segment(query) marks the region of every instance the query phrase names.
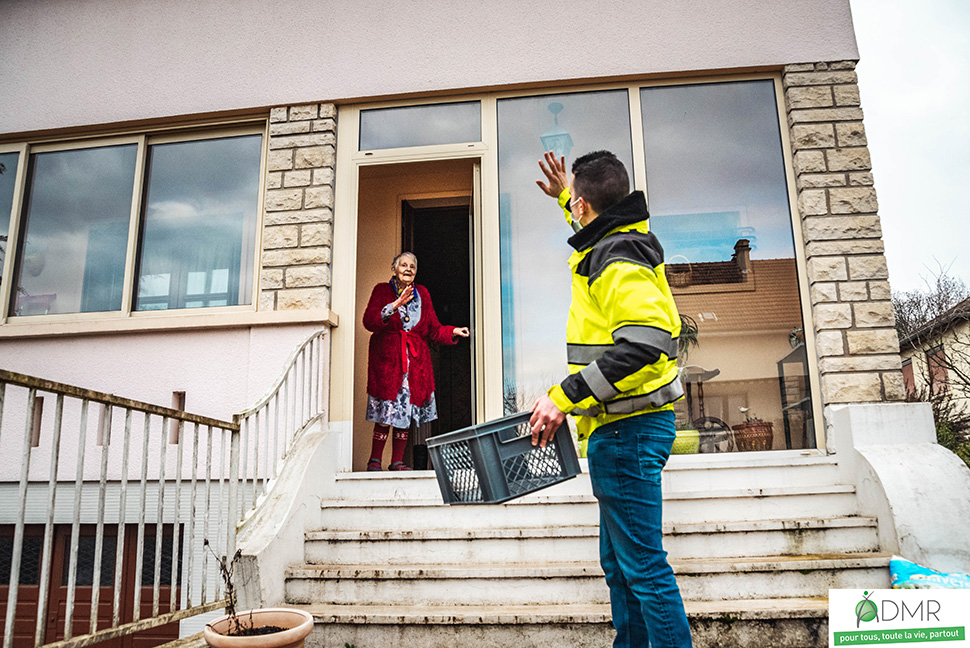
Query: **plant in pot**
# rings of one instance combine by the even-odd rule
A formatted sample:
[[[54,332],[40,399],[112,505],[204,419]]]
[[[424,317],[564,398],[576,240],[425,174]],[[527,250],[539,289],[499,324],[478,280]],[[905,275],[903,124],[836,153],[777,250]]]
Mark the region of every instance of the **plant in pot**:
[[[739,451],[763,451],[770,450],[773,444],[773,424],[769,421],[765,421],[750,413],[749,407],[739,407],[740,412],[745,416],[745,422],[731,427],[734,431],[736,444]]]
[[[691,316],[680,314],[681,330],[678,339],[678,363],[685,366],[691,348],[695,348],[699,346],[698,335],[698,324]]]
[[[226,615],[206,625],[203,630],[206,644],[214,648],[303,648],[306,639],[313,627],[313,620],[311,615],[305,611],[285,608],[266,608],[236,613],[236,594],[232,578],[234,568],[242,553],[238,550],[231,560],[216,555],[206,539],[203,544],[215,557],[226,589]]]

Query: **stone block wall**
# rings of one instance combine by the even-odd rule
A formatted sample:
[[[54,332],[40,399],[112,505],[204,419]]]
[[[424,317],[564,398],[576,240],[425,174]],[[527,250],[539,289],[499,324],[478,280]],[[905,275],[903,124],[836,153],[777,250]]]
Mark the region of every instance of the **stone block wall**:
[[[259,310],[301,310],[328,309],[330,305],[331,259],[336,132],[336,106],[324,103],[273,108],[270,113],[268,166],[262,239]]]
[[[900,358],[876,197],[854,62],[840,61],[785,66],[782,77],[797,181],[798,207],[806,250],[810,295],[821,378],[822,399],[825,404],[891,401],[904,400]]]

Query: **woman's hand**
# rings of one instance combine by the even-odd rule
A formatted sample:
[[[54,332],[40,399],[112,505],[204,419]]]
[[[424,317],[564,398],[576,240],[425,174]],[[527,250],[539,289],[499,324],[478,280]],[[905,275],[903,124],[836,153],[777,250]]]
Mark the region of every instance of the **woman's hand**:
[[[400,296],[392,303],[393,310],[396,310],[408,302],[411,298],[413,294],[413,284],[407,286],[402,292]]]
[[[452,336],[453,340],[457,340],[458,337],[467,338],[471,335],[467,327],[457,327],[453,329]]]

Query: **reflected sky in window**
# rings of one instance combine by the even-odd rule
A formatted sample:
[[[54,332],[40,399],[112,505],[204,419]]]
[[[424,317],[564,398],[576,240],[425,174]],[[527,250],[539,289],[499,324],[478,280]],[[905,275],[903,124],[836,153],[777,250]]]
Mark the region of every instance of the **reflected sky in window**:
[[[787,186],[773,81],[757,81],[642,88],[641,100],[651,227],[663,243],[668,259],[677,254],[692,263],[730,260],[737,239],[749,238],[753,258],[793,258],[794,252]]]
[[[262,139],[260,135],[153,145],[150,149],[147,186],[146,211],[143,222],[136,310],[148,310],[244,304],[251,304],[260,161]]]
[[[514,390],[518,409],[530,406],[534,398],[562,379],[566,373],[565,339],[566,320],[570,299],[570,274],[567,261],[572,249],[566,241],[573,234],[554,199],[545,195],[534,182],[542,177],[537,163],[545,151],[543,135],[547,144],[564,145],[560,152],[566,154],[568,168],[574,158],[594,150],[605,149],[613,151],[625,164],[632,179],[632,149],[627,91],[623,90],[505,99],[498,102],[499,167],[503,337],[503,365],[507,396]]]
[[[479,101],[367,110],[360,112],[360,151],[392,148],[474,142],[481,141],[481,105]]]
[[[132,198],[137,146],[127,145],[33,154],[31,158],[21,250],[17,265],[12,311],[16,315],[90,312],[120,309]]]

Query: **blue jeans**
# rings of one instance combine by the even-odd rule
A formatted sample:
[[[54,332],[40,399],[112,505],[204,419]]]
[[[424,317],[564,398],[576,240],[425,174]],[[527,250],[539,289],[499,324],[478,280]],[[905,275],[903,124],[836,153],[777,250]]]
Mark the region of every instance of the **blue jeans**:
[[[613,624],[617,634],[613,648],[690,648],[692,644],[689,626],[678,586],[662,545],[662,510],[661,471],[667,460],[675,437],[674,412],[662,411],[628,418],[599,427],[590,437],[587,452],[592,489],[600,508],[600,557],[610,591]]]

